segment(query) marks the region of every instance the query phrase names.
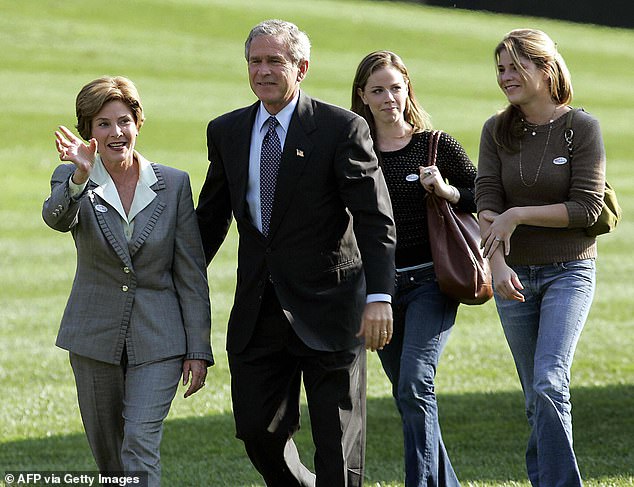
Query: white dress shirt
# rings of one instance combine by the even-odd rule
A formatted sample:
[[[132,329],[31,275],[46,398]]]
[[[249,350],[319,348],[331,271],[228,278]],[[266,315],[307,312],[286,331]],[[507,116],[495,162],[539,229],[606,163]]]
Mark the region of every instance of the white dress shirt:
[[[262,143],[268,129],[267,121],[271,116],[261,102],[260,103],[251,134],[249,164],[249,173],[246,197],[248,207],[252,222],[261,233],[262,231],[260,192],[260,159]],[[299,91],[293,100],[279,112],[275,116],[279,123],[276,128],[276,132],[279,138],[282,150],[283,151],[286,137],[292,116],[298,101],[299,95]]]

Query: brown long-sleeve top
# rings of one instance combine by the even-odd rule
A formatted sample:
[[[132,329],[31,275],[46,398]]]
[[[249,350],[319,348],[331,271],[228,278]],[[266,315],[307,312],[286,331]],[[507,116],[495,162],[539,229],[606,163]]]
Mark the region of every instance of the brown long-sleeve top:
[[[567,228],[551,228],[523,225],[518,225],[511,238],[511,250],[505,261],[510,265],[537,265],[597,257],[596,239],[587,235],[584,230],[595,222],[601,212],[605,183],[605,154],[599,122],[586,112],[578,111],[574,116],[572,127],[574,131],[572,161],[564,137],[566,114],[551,123],[531,128],[524,132],[521,141],[521,150],[516,153],[509,153],[496,144],[493,137],[496,115],[485,121],[481,136],[476,187],[476,203],[478,212],[489,210],[499,213],[513,207],[547,205],[563,203],[568,210],[569,222]]]

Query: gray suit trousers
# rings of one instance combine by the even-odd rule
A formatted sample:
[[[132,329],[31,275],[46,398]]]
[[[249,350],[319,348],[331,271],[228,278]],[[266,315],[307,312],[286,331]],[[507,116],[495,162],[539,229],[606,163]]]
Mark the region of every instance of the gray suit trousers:
[[[130,473],[147,472],[148,487],[159,486],[161,477],[160,452],[163,424],[175,395],[182,372],[183,356],[133,366],[128,364],[114,365],[70,353],[70,361],[75,377],[79,406],[87,438],[99,470],[104,474],[109,472]]]

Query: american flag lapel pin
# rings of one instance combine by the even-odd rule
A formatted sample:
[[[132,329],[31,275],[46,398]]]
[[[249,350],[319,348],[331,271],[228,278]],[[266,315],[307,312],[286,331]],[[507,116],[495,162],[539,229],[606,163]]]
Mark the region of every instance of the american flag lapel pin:
[[[300,149],[296,149],[296,155],[299,157],[304,157],[304,154],[303,150]]]

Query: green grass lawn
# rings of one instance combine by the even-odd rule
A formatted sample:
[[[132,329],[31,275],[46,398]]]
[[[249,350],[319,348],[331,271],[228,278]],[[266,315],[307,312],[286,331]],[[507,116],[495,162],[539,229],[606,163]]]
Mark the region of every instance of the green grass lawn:
[[[400,54],[410,69],[416,92],[437,126],[453,134],[476,161],[481,124],[506,101],[496,85],[491,51],[505,32],[521,26],[544,29],[555,39],[573,74],[576,106],[583,106],[601,121],[608,157],[608,175],[619,196],[626,218],[614,235],[600,237],[597,296],[573,366],[572,393],[576,451],[588,486],[634,486],[634,345],[632,293],[634,224],[634,174],[632,170],[632,110],[634,106],[634,31],[525,18],[438,9],[396,2],[304,0],[265,2],[238,0],[111,0],[107,2],[28,0],[0,0],[0,331],[0,470],[94,470],[94,464],[84,437],[66,353],[53,345],[74,272],[74,249],[71,237],[49,230],[40,219],[41,203],[47,194],[50,174],[58,162],[52,133],[59,124],[74,126],[74,98],[83,84],[103,74],[122,74],[137,82],[148,118],[138,141],[138,149],[149,159],[189,171],[196,196],[207,168],[204,134],[208,119],[252,102],[242,47],[249,29],[262,19],[278,17],[295,22],[310,35],[313,46],[311,66],[303,88],[312,95],[348,107],[350,102],[350,84],[359,59],[374,49],[390,49]],[[463,307],[438,372],[437,388],[443,432],[455,468],[464,486],[527,486],[523,456],[527,434],[521,390],[492,302],[480,307]],[[217,360],[203,391],[184,401],[180,392],[167,419],[162,449],[165,486],[228,486],[263,485],[234,436],[227,361],[224,351],[226,322],[232,299],[236,261],[236,238],[233,232],[209,270],[213,307],[213,343]],[[367,486],[403,486],[400,422],[376,355],[369,356]],[[308,420],[297,438],[304,459],[313,462]]]

